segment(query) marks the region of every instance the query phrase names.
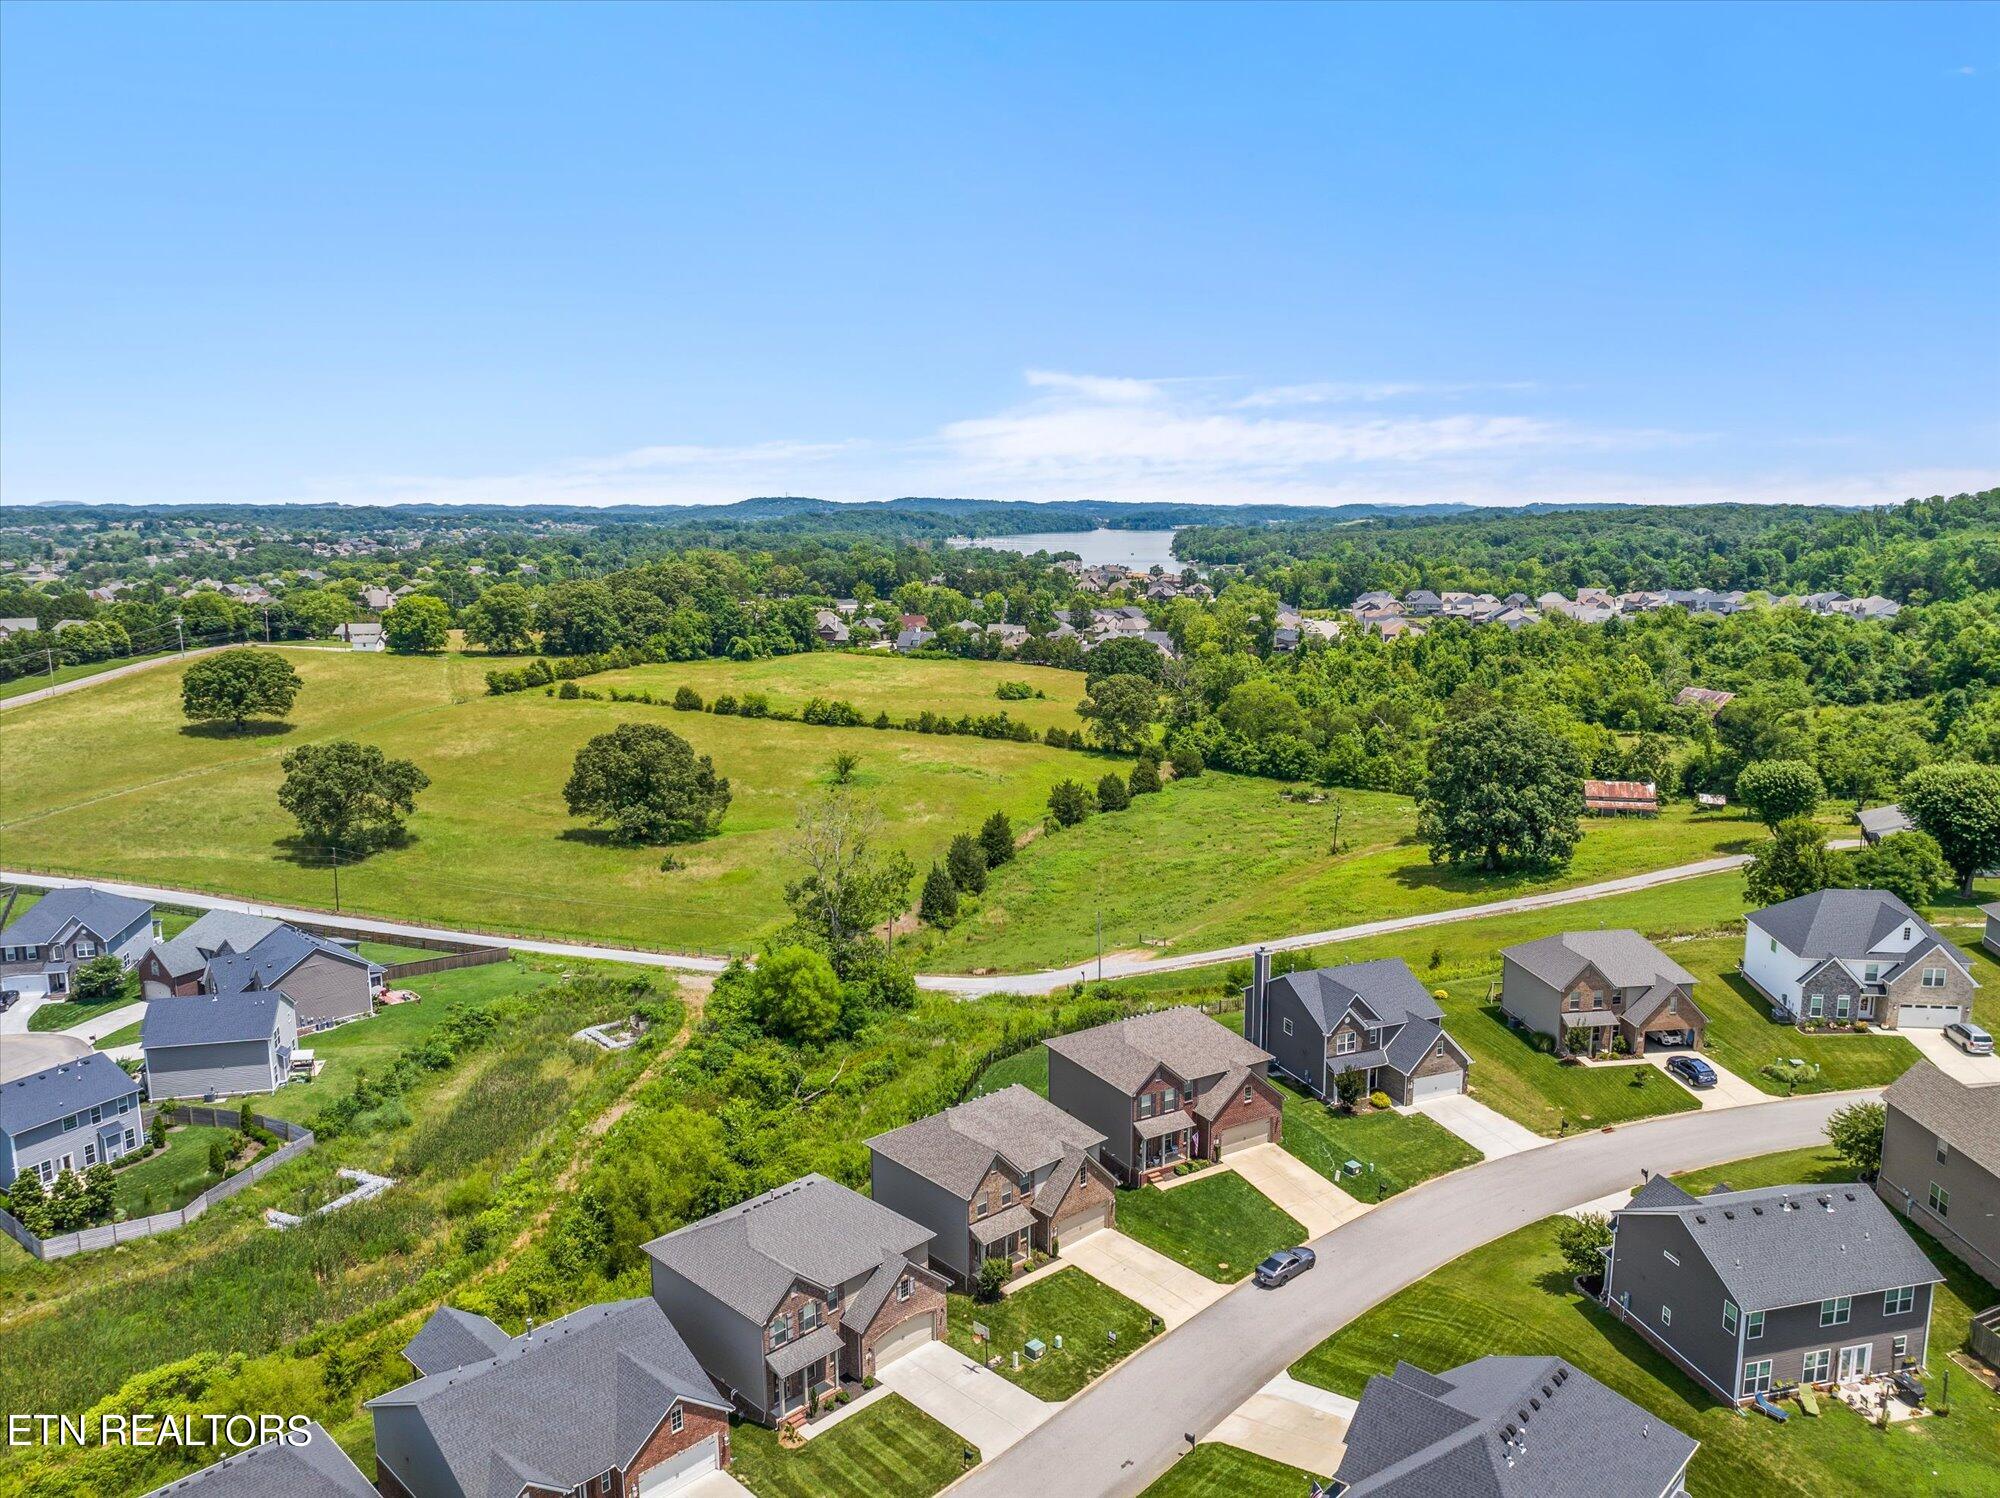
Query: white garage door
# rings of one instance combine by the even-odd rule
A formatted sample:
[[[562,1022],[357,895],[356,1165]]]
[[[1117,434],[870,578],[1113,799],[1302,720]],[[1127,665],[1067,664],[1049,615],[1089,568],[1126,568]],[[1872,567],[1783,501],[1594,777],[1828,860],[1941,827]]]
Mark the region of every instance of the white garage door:
[[[1111,1226],[1111,1206],[1107,1203],[1096,1207],[1081,1209],[1054,1222],[1050,1230],[1061,1248],[1066,1248],[1091,1233]]]
[[[679,1488],[698,1477],[721,1469],[718,1437],[711,1436],[687,1450],[669,1458],[640,1476],[636,1490],[644,1498],[658,1498]]]
[[[1429,1098],[1460,1094],[1463,1089],[1463,1071],[1453,1070],[1428,1076],[1414,1078],[1411,1087],[1411,1101],[1416,1102]]]
[[[1257,1120],[1249,1123],[1240,1124],[1224,1130],[1218,1140],[1220,1154],[1225,1157],[1236,1150],[1266,1143],[1270,1141],[1270,1125],[1268,1120]]]
[[[1901,1028],[1940,1028],[1960,1020],[1961,1008],[1958,1004],[1942,1005],[1916,1005],[1905,1003],[1898,1008],[1897,1025]]]
[[[875,1344],[874,1363],[877,1374],[896,1359],[932,1341],[932,1318],[927,1315],[913,1317],[887,1333]]]

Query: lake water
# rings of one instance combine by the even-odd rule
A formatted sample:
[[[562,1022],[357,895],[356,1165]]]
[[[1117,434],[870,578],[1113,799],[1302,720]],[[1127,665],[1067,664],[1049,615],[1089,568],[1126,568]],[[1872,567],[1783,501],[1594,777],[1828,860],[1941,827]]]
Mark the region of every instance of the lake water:
[[[1176,574],[1186,565],[1172,554],[1171,543],[1175,533],[1172,529],[1132,530],[1101,528],[1088,531],[1031,533],[970,539],[953,537],[951,545],[1017,551],[1029,556],[1039,550],[1075,552],[1087,566],[1118,564],[1144,571],[1155,565]]]

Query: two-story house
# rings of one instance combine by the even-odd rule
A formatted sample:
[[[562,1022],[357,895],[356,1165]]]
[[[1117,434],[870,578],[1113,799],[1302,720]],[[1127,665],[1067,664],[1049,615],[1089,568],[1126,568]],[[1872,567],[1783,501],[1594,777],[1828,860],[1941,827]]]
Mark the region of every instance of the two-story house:
[[[1699,1443],[1562,1359],[1544,1356],[1487,1356],[1436,1375],[1401,1361],[1392,1373],[1369,1378],[1348,1427],[1335,1490],[1344,1498],[1569,1498],[1685,1498],[1686,1471]]]
[[[932,1230],[817,1173],[804,1177],[648,1242],[654,1297],[681,1333],[708,1375],[748,1415],[767,1424],[804,1416],[821,1393],[871,1376],[898,1356],[945,1335],[945,1279],[930,1267]]]
[[[1966,956],[1894,895],[1882,890],[1826,889],[1752,913],[1747,919],[1742,974],[1768,999],[1779,1018],[1802,1023],[1867,1021],[1885,1028],[1939,1028],[1971,1016],[1977,984]]]
[[[1780,1385],[1844,1383],[1925,1363],[1933,1288],[1942,1277],[1880,1199],[1865,1184],[1795,1185],[1693,1195],[1656,1174],[1612,1218],[1614,1241],[1608,1252],[1603,1301],[1706,1389],[1728,1403],[1748,1402]]]
[[[589,1306],[511,1339],[491,1322],[446,1309],[433,1315],[483,1323],[487,1335],[441,1338],[419,1331],[425,1377],[365,1402],[374,1422],[378,1490],[388,1498],[660,1498],[730,1464],[729,1408],[669,1319],[651,1299],[639,1298]]]
[[[2000,957],[2000,902],[1995,902],[1980,908],[1985,920],[1982,944],[1995,955]]]
[[[142,1137],[139,1084],[105,1053],[93,1052],[0,1084],[0,1187],[10,1186],[18,1175],[33,1171],[46,1186],[64,1171],[81,1172],[138,1148]]]
[[[281,921],[244,912],[213,910],[204,913],[173,937],[155,940],[135,966],[146,998],[202,992],[208,963],[223,952],[248,950],[284,925]]]
[[[256,989],[234,994],[207,994],[150,1000],[140,1029],[148,1101],[158,1102],[178,1098],[217,1098],[272,1093],[290,1079],[291,1059],[299,1044],[295,1006],[283,992]]]
[[[1269,953],[1261,950],[1254,955],[1252,982],[1245,991],[1244,1037],[1272,1053],[1277,1068],[1323,1099],[1335,1096],[1342,1073],[1358,1074],[1364,1093],[1384,1092],[1398,1105],[1464,1092],[1470,1057],[1442,1028],[1442,1010],[1402,959],[1384,959],[1271,977]]]
[[[24,998],[68,993],[76,966],[108,953],[120,958],[128,968],[136,965],[153,939],[153,906],[149,902],[86,886],[67,886],[48,891],[0,933],[0,987]]]
[[[961,1286],[973,1281],[987,1259],[1017,1262],[1033,1251],[1052,1252],[1114,1222],[1116,1180],[1097,1158],[1105,1135],[1017,1083],[869,1140],[872,1198],[934,1232],[930,1257]]]
[[[1099,1157],[1128,1184],[1151,1179],[1192,1158],[1214,1160],[1231,1150],[1279,1140],[1282,1127],[1282,1096],[1266,1076],[1272,1055],[1194,1008],[1176,1007],[1129,1017],[1046,1041],[1049,1058],[1049,1101],[1104,1135]]]
[[[212,956],[204,970],[202,984],[205,990],[222,993],[282,989],[295,1005],[299,1030],[310,1033],[372,1014],[375,980],[379,970],[353,950],[282,923],[247,949],[228,948]]]
[[[194,1473],[176,1479],[147,1493],[143,1498],[268,1498],[272,1495],[287,1495],[291,1498],[380,1498],[377,1489],[317,1422],[310,1422],[303,1428],[226,1457]]]
[[[1907,1070],[1884,1094],[1885,1116],[1881,1162],[1874,1187],[1885,1202],[1937,1238],[1992,1284],[2000,1287],[2000,1085],[1973,1086],[1955,1078],[1927,1059]]]
[[[1502,1012],[1531,1031],[1554,1037],[1557,1055],[1569,1055],[1574,1031],[1590,1033],[1589,1051],[1609,1049],[1616,1036],[1633,1055],[1644,1055],[1649,1047],[1698,1048],[1704,1040],[1707,1018],[1692,998],[1695,977],[1635,931],[1619,929],[1567,932],[1503,949]]]

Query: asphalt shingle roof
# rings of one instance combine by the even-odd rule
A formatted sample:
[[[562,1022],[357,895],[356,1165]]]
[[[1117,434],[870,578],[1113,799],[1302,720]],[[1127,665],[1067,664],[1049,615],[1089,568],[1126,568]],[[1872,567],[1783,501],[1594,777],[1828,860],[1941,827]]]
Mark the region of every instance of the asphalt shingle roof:
[[[1552,1357],[1486,1357],[1437,1376],[1401,1363],[1391,1375],[1370,1378],[1349,1428],[1339,1475],[1345,1498],[1659,1498],[1686,1466],[1699,1443],[1567,1363]]]
[[[1889,1108],[1905,1115],[1994,1176],[2000,1177],[2000,1086],[1971,1086],[1955,1079],[1929,1060],[1921,1060],[1893,1084],[1884,1095]]]
[[[797,1279],[830,1290],[875,1270],[887,1259],[927,1258],[932,1232],[900,1214],[815,1172],[647,1243],[649,1256],[761,1326]]]
[[[485,1317],[444,1305],[433,1314],[404,1350],[404,1355],[423,1375],[431,1375],[495,1357],[507,1349],[513,1341],[496,1323]]]
[[[73,920],[101,941],[107,941],[153,909],[149,901],[118,895],[91,886],[69,886],[51,890],[0,933],[0,945],[47,945]]]
[[[1798,897],[1750,914],[1751,921],[1793,953],[1806,959],[1863,957],[1875,952],[1881,943],[1905,924],[1913,924],[1934,939],[1938,932],[1894,895],[1881,890],[1827,889]]]
[[[235,911],[213,910],[205,913],[174,937],[154,947],[154,954],[172,975],[182,976],[201,972],[215,954],[226,949],[241,952],[246,951],[277,929],[282,923],[272,919]]]
[[[142,1023],[141,1047],[151,1049],[218,1043],[267,1040],[278,1031],[281,1008],[291,1002],[281,991],[270,989],[159,998],[149,1002]]]
[[[1272,990],[1289,990],[1318,1022],[1324,1034],[1332,1033],[1356,1001],[1383,1027],[1403,1024],[1411,1019],[1441,1020],[1442,1010],[1401,958],[1389,958],[1289,974],[1269,980]]]
[[[234,992],[253,987],[274,987],[280,985],[285,977],[316,952],[324,952],[346,962],[366,966],[366,962],[358,954],[287,925],[281,925],[246,951],[229,951],[216,956],[207,968],[208,987],[219,992]]]
[[[316,1421],[306,1427],[306,1444],[294,1446],[282,1438],[250,1449],[153,1490],[145,1498],[269,1498],[378,1498],[375,1487]]]
[[[109,1103],[138,1090],[138,1084],[104,1052],[92,1053],[0,1085],[0,1131],[15,1135],[90,1107]]]
[[[1502,954],[1554,988],[1565,989],[1588,967],[1593,967],[1617,989],[1648,988],[1664,977],[1671,984],[1694,984],[1694,976],[1633,929],[1565,932],[1503,949]]]
[[[868,1140],[870,1149],[968,1200],[999,1154],[1020,1174],[1033,1174],[1058,1162],[1073,1148],[1087,1149],[1104,1143],[1104,1136],[1024,1086],[1015,1084]]]
[[[1194,1008],[1182,1006],[1137,1015],[1046,1041],[1048,1048],[1128,1094],[1136,1091],[1160,1064],[1187,1081],[1216,1076],[1235,1067],[1269,1062],[1271,1055]]]
[[[431,1375],[367,1402],[367,1407],[406,1406],[415,1411],[462,1491],[469,1494],[516,1493],[528,1482],[564,1491],[628,1463],[678,1398],[722,1411],[729,1408],[662,1310],[650,1297],[593,1305],[516,1337],[496,1356]]]
[[[1788,1185],[1740,1191],[1716,1191],[1686,1202],[1670,1200],[1651,1183],[1621,1211],[1679,1218],[1736,1303],[1745,1310],[1766,1310],[1905,1286],[1937,1283],[1943,1278],[1876,1194],[1862,1184]],[[1640,1201],[1647,1191],[1654,1191],[1652,1200]]]

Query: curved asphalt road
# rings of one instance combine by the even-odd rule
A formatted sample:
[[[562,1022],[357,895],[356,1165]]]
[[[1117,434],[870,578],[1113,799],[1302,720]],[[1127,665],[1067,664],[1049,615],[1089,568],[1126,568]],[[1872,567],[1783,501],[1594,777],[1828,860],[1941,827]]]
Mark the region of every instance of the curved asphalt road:
[[[1684,1113],[1569,1139],[1465,1169],[1399,1195],[1313,1242],[1320,1259],[1317,1268],[1277,1292],[1262,1291],[1247,1283],[1135,1354],[1000,1456],[980,1466],[950,1489],[953,1498],[1120,1498],[1139,1493],[1188,1449],[1181,1433],[1204,1435],[1290,1363],[1377,1303],[1463,1254],[1531,1222],[1639,1183],[1641,1169],[1675,1172],[1822,1142],[1825,1119],[1838,1106],[1879,1093],[1858,1092],[1776,1100],[1729,1110]]]

